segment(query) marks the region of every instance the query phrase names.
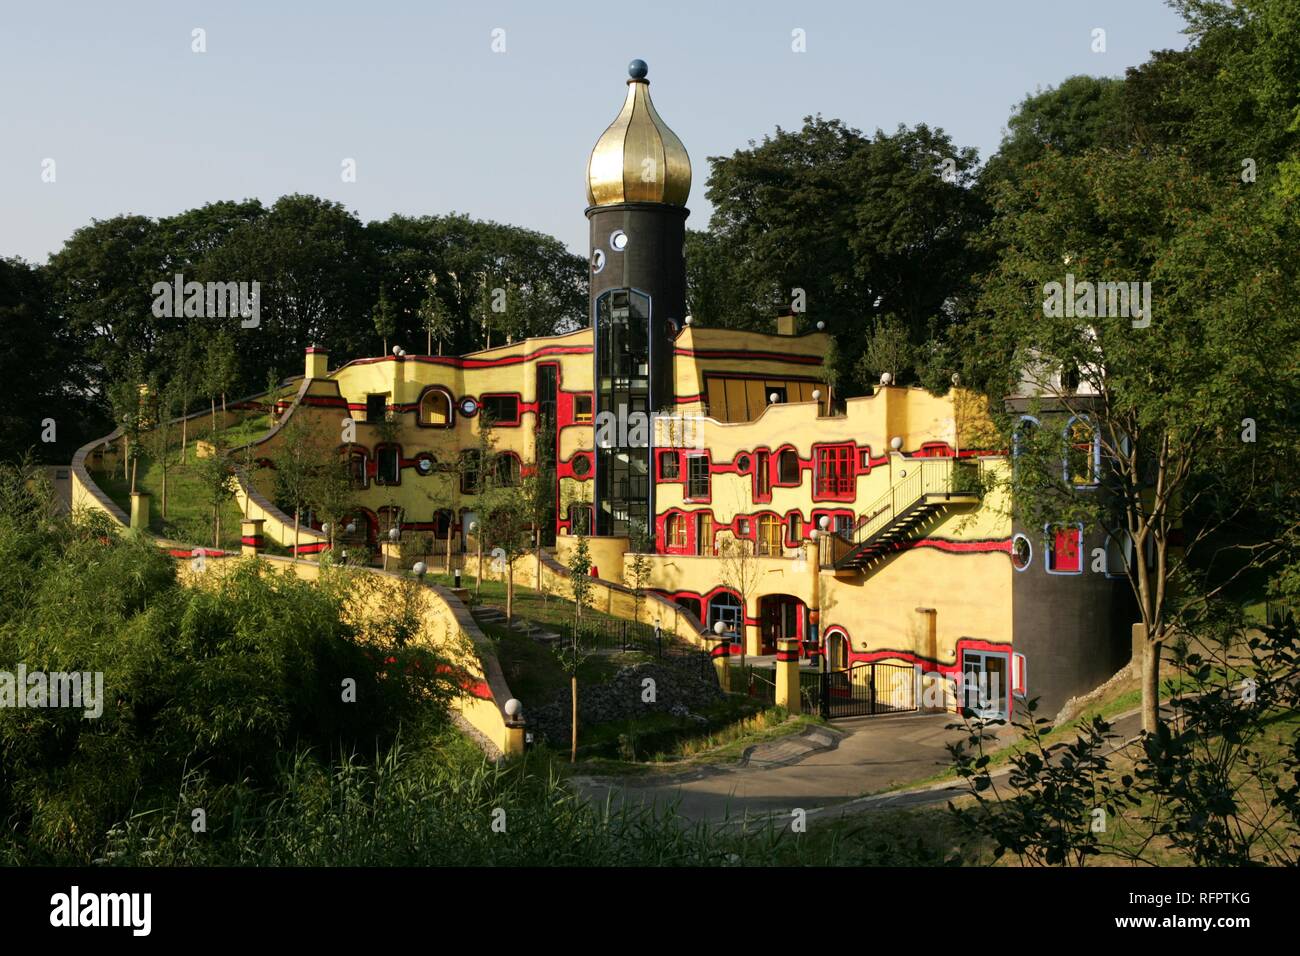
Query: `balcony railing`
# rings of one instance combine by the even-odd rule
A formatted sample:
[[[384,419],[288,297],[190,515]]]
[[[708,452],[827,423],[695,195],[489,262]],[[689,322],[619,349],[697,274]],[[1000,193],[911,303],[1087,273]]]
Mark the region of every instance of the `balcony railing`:
[[[823,567],[834,567],[844,558],[885,531],[896,522],[912,512],[923,500],[950,499],[955,496],[967,497],[980,495],[979,462],[943,458],[939,459],[907,459],[907,475],[891,486],[888,491],[861,512],[851,529],[829,537],[829,545],[822,550]]]

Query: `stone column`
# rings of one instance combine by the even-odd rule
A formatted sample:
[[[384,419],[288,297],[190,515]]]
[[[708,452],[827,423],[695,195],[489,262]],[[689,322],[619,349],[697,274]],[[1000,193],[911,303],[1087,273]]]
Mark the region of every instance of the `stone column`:
[[[712,649],[711,654],[721,689],[725,692],[730,692],[730,640],[723,640],[716,647]]]
[[[147,492],[137,491],[131,493],[130,528],[143,531],[148,530],[151,519],[151,494]]]
[[[241,520],[241,554],[247,556],[259,554],[265,550],[264,527],[264,519],[250,519],[246,518]]]
[[[777,645],[775,685],[776,704],[784,708],[791,714],[799,714],[801,710],[801,692],[799,666],[800,657],[798,639],[778,639]]]

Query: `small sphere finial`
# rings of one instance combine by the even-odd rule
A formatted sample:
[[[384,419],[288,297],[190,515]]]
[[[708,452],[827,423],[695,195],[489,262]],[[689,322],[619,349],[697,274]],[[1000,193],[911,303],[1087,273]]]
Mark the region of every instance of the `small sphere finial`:
[[[628,66],[628,73],[631,78],[637,80],[644,79],[648,73],[648,67],[645,61],[640,59],[633,59]]]

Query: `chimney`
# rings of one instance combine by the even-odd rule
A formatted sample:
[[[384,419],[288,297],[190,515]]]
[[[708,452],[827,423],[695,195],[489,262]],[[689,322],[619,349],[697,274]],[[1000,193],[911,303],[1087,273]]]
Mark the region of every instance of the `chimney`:
[[[796,317],[793,312],[788,310],[777,315],[775,321],[776,334],[784,336],[794,336],[796,333]]]
[[[324,378],[328,377],[328,367],[329,351],[322,348],[311,346],[306,349],[305,377],[311,379]]]

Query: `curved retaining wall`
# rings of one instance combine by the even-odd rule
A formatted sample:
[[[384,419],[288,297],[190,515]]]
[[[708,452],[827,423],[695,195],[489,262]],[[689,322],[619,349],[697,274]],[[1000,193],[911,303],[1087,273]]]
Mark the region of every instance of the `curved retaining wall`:
[[[472,619],[463,602],[445,588],[430,585],[425,611],[425,632],[436,636],[432,643],[452,646],[448,638],[465,637],[472,652],[455,662],[462,674],[463,693],[453,703],[453,708],[502,753],[508,755],[523,753],[524,722],[509,720],[503,708],[512,695],[490,643]],[[78,449],[71,464],[71,508],[89,508],[103,512],[122,527],[129,527],[129,516],[92,481],[87,464],[110,443],[119,439],[123,430],[119,429]],[[264,532],[279,542],[287,527],[288,546],[293,546],[293,522],[238,475],[240,506],[248,502],[249,516],[264,518]],[[321,567],[315,562],[263,555],[259,558],[309,581],[318,579]],[[149,539],[178,559],[189,559],[194,553],[193,546],[148,534]],[[276,427],[250,445],[261,445],[282,427],[312,383],[304,378],[291,406]],[[396,581],[402,576],[395,573],[365,567],[364,572]],[[302,540],[324,541],[324,536],[308,528],[300,534]],[[203,549],[209,559],[235,558],[232,554]],[[182,563],[182,580],[193,576],[187,564]],[[186,417],[193,419],[208,414],[201,412]]]

